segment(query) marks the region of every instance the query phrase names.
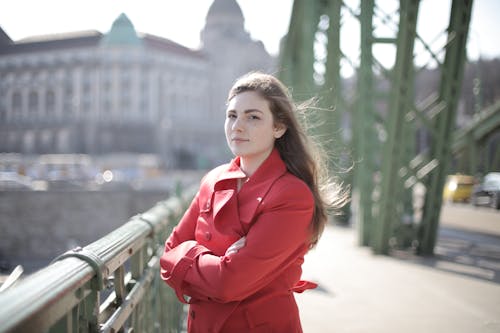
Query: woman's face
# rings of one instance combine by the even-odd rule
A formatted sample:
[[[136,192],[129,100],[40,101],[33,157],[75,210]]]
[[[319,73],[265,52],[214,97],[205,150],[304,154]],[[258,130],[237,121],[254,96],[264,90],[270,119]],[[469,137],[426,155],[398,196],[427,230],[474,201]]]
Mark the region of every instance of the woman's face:
[[[267,100],[260,96],[257,92],[251,91],[247,91],[235,95],[229,102],[226,113],[225,132],[228,145],[235,156],[240,156],[242,160],[251,161],[256,161],[260,162],[264,161],[273,149],[275,140],[283,135],[287,129],[282,126],[275,126],[273,116]]]

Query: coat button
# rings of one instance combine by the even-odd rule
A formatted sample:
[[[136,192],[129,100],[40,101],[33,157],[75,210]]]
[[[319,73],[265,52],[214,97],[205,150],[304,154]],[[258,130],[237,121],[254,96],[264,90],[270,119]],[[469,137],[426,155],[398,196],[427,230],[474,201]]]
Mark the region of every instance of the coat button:
[[[190,317],[193,319],[195,319],[195,312],[196,311],[192,310],[190,312]]]
[[[205,232],[205,238],[207,241],[211,240],[212,236],[210,232],[206,231],[208,232]]]

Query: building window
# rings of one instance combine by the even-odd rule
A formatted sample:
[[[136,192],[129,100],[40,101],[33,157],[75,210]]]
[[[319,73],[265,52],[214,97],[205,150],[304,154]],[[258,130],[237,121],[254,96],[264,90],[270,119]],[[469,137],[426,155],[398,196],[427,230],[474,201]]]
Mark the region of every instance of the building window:
[[[23,136],[23,152],[26,153],[34,153],[35,151],[35,135],[34,131],[26,131]]]
[[[122,94],[123,93],[125,94],[129,92],[131,83],[130,84],[130,79],[128,77],[124,77],[121,83]]]
[[[111,113],[111,108],[112,90],[111,81],[109,72],[105,72],[104,76],[103,87],[101,95],[102,107],[102,111],[101,111],[103,115],[107,115]]]
[[[74,96],[73,91],[73,87],[69,84],[67,84],[65,89],[64,92],[64,109],[63,111],[66,117],[72,115],[73,111],[73,98]]]
[[[127,117],[130,116],[130,103],[131,103],[129,98],[128,95],[122,95],[121,102],[120,101],[121,106],[119,112],[123,115]]]
[[[91,100],[90,96],[86,95],[83,99],[82,109],[84,113],[90,114],[91,112]]]
[[[86,113],[90,113],[91,109],[91,94],[92,94],[90,81],[88,77],[85,78],[83,85],[83,112]]]
[[[4,122],[5,121],[7,120],[7,111],[5,107],[4,102],[3,104],[0,100],[0,121]]]
[[[103,84],[104,88],[104,92],[107,93],[109,93],[111,90],[111,81],[110,81],[107,79],[106,79]]]
[[[143,80],[141,83],[141,104],[140,108],[141,108],[140,112],[144,114],[148,114],[149,102],[149,87],[148,82],[147,80]]]
[[[111,109],[111,101],[109,97],[106,97],[103,104],[103,114],[108,115],[110,114],[112,110]]]
[[[16,115],[20,115],[22,112],[22,97],[20,92],[14,92],[12,96],[12,110],[15,116]]]
[[[32,91],[29,93],[28,102],[28,110],[31,116],[32,115],[36,115],[38,112],[38,94],[36,91]]]
[[[47,152],[49,152],[53,146],[52,144],[53,142],[53,138],[52,140],[53,135],[51,131],[49,130],[45,130],[40,133],[40,140],[42,151]]]
[[[130,91],[131,93],[130,86],[130,82],[129,75],[125,74],[122,79],[120,90],[120,108],[119,112],[123,114],[128,117],[129,115],[130,117]]]
[[[62,130],[57,133],[56,142],[56,151],[60,153],[66,153],[70,151],[69,134],[67,130]]]
[[[55,115],[55,95],[54,91],[50,90],[49,89],[46,93],[45,104],[46,112],[48,116]]]
[[[143,98],[141,99],[140,108],[139,112],[145,115],[149,113],[149,100],[145,98]]]

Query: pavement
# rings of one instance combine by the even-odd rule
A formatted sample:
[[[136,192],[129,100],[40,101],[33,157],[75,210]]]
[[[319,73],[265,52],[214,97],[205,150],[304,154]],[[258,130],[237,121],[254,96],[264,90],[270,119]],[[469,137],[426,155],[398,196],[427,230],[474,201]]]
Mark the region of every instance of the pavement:
[[[448,205],[442,210],[438,240],[433,257],[418,257],[410,254],[394,256],[374,255],[370,248],[358,246],[355,227],[328,226],[316,248],[308,253],[303,267],[304,271],[303,278],[320,283],[317,289],[296,295],[303,327],[305,333],[394,333],[406,332],[445,333],[479,333],[500,332],[500,211],[488,209],[476,209],[468,205]]]

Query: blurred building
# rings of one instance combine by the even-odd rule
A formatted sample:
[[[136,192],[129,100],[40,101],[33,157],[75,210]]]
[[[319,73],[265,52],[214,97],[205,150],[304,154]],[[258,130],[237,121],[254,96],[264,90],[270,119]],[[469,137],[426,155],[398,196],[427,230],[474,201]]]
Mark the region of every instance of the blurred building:
[[[245,30],[243,13],[235,0],[215,0],[210,8],[206,18],[206,25],[201,33],[202,47],[196,50],[190,49],[164,38],[144,33],[138,33],[125,14],[119,15],[106,35],[94,30],[33,37],[15,42],[0,28],[0,152],[16,152],[28,154],[65,153],[105,154],[115,152],[149,153],[158,154],[170,167],[208,167],[226,160],[229,155],[223,135],[224,107],[227,91],[236,77],[251,70],[272,71],[274,62],[261,42],[253,41]]]

